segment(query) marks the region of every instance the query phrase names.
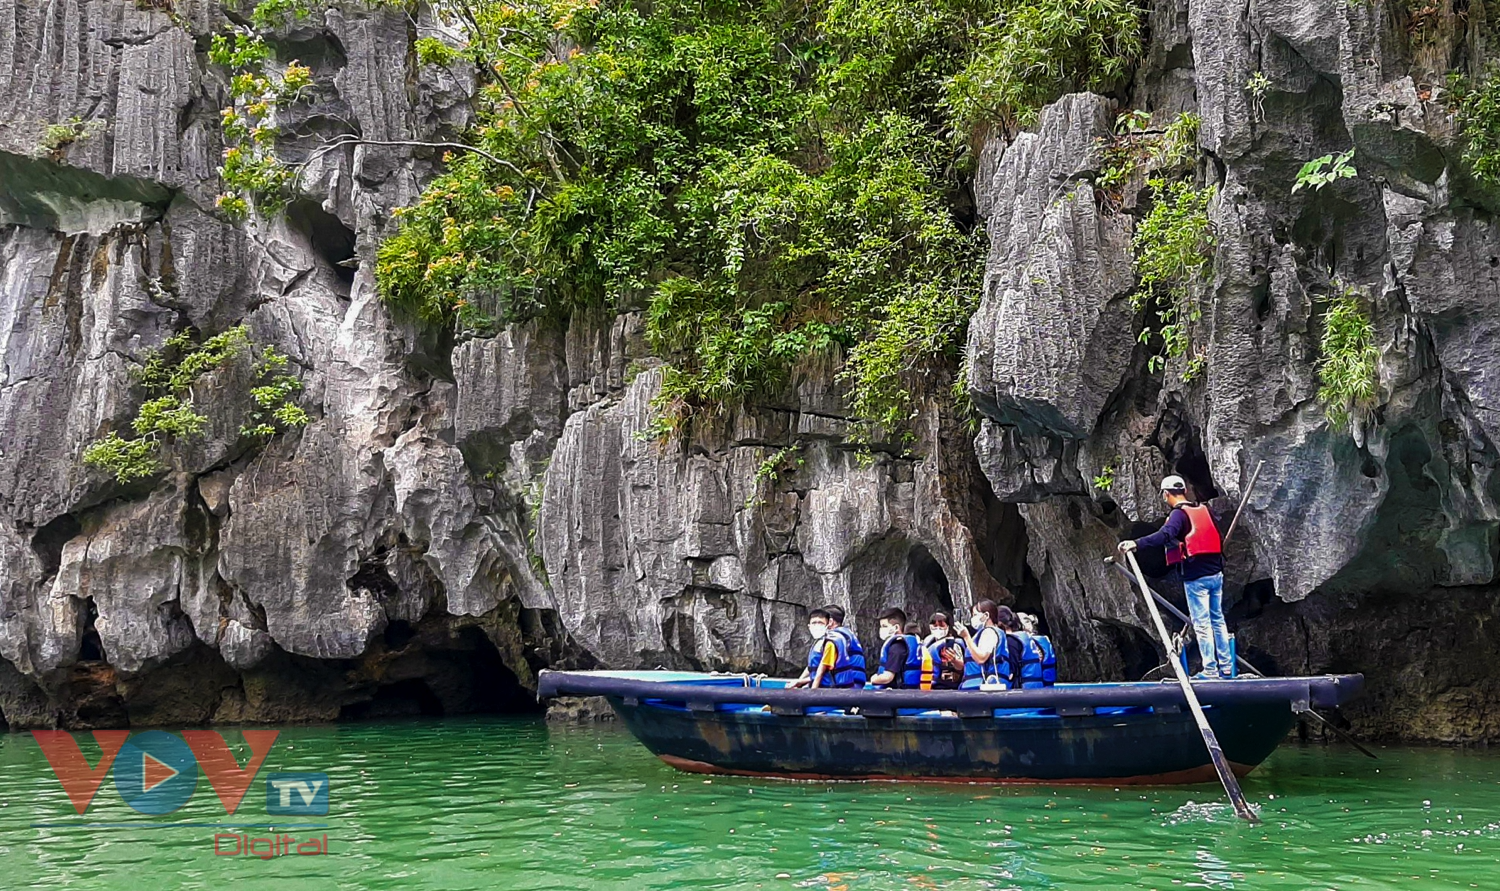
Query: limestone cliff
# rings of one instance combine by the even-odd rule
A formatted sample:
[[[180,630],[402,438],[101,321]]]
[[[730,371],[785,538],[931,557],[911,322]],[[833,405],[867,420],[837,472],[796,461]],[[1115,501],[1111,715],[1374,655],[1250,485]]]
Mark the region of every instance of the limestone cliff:
[[[982,303],[971,323],[965,366],[982,422],[976,437],[934,388],[922,399],[912,441],[857,450],[833,368],[803,367],[790,385],[666,448],[644,438],[661,376],[635,310],[513,325],[490,337],[443,338],[389,311],[374,293],[373,250],[442,162],[440,143],[466,126],[472,78],[416,59],[412,43],[433,21],[351,1],[271,35],[275,47],[313,67],[315,99],[283,124],[282,154],[306,162],[298,199],[273,219],[236,224],[214,210],[226,82],[206,60],[207,39],[235,11],[210,0],[0,0],[0,336],[0,714],[10,726],[290,720],[525,706],[535,670],[549,665],[674,666],[786,672],[801,658],[803,610],[830,601],[850,607],[861,631],[892,601],[916,614],[997,596],[1043,611],[1072,679],[1135,675],[1159,662],[1133,595],[1099,563],[1117,539],[1160,517],[1154,479],[1179,471],[1204,493],[1237,498],[1256,464],[1266,462],[1232,553],[1231,615],[1249,655],[1271,671],[1366,671],[1373,693],[1348,715],[1362,733],[1451,740],[1500,737],[1500,661],[1485,622],[1495,611],[1497,342],[1500,252],[1496,199],[1462,175],[1452,125],[1432,87],[1440,52],[1484,54],[1484,9],[1469,3],[1466,26],[1415,46],[1392,3],[1159,3],[1150,16],[1151,50],[1121,96],[1068,95],[1047,108],[1035,129],[985,146],[974,193],[991,242]],[[1159,126],[1179,111],[1197,111],[1218,251],[1193,334],[1207,361],[1202,376],[1147,372],[1130,255],[1141,181],[1116,205],[1095,189],[1117,112],[1146,109]],[[243,438],[229,385],[208,435],[172,451],[169,472],[126,487],[80,462],[84,448],[139,407],[134,372],[173,331],[219,331],[240,322],[293,360],[311,424],[266,442]],[[1372,294],[1381,349],[1379,407],[1355,429],[1331,422],[1315,399],[1320,298],[1334,277]],[[1362,175],[1312,195],[1290,191],[1302,161],[1354,146]],[[1089,484],[1108,464],[1117,476],[1106,494]],[[1261,98],[1244,88],[1257,71],[1272,84]]]

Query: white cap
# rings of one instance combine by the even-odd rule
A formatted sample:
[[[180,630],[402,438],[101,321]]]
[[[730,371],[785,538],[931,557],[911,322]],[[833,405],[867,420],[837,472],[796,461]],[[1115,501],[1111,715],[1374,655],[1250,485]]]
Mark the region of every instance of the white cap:
[[[1175,475],[1168,475],[1161,482],[1161,491],[1166,492],[1186,492],[1186,482],[1181,476]]]

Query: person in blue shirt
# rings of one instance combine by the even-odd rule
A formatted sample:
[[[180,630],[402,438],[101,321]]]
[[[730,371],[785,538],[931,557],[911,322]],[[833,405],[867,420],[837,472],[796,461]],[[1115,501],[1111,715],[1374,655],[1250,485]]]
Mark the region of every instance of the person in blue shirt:
[[[1166,521],[1158,531],[1137,540],[1122,541],[1118,547],[1123,553],[1142,547],[1166,547],[1168,565],[1178,565],[1191,619],[1202,659],[1202,670],[1194,679],[1229,679],[1233,676],[1227,627],[1222,608],[1223,573],[1222,540],[1216,524],[1207,506],[1188,500],[1186,481],[1178,475],[1169,475],[1161,481],[1162,494],[1171,511]]]

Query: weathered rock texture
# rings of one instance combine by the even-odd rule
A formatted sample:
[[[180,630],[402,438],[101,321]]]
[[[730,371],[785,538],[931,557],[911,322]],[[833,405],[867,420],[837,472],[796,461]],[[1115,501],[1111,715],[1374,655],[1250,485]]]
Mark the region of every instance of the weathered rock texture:
[[[806,373],[793,389],[669,449],[642,440],[659,377],[643,343],[639,314],[583,314],[563,325],[516,324],[491,337],[444,345],[387,312],[375,294],[369,264],[394,208],[410,202],[433,171],[431,149],[364,146],[322,155],[302,173],[304,195],[276,219],[237,226],[214,212],[225,83],[200,52],[225,15],[213,2],[132,3],[119,0],[0,0],[6,67],[0,71],[0,329],[7,361],[0,389],[0,715],[13,726],[305,719],[521,706],[542,665],[672,665],[784,672],[800,662],[806,608],[841,602],[866,629],[880,608],[903,601],[920,613],[1006,592],[1026,577],[1018,511],[992,500],[962,428],[929,406],[915,452],[863,461],[846,442],[848,421],[829,369]],[[437,66],[409,67],[414,32],[404,13],[348,2],[271,37],[273,45],[315,69],[314,102],[288,110],[279,151],[290,160],[309,158],[321,140],[351,133],[381,142],[439,140],[467,123],[470,82]],[[293,359],[312,423],[263,445],[241,439],[244,368],[227,369],[213,381],[213,429],[172,452],[170,474],[124,489],[79,461],[92,439],[128,422],[140,400],[131,376],[151,349],[188,325],[210,334],[240,322]],[[47,124],[77,120],[77,139],[43,151]]]
[[[0,588],[0,720],[14,726],[300,720],[525,707],[539,667],[595,665],[790,671],[801,661],[805,608],[837,602],[868,632],[882,607],[900,602],[915,617],[991,597],[1043,609],[1069,678],[1137,676],[1160,661],[1134,596],[1099,560],[1118,539],[1162,518],[1154,484],[1167,471],[1185,474],[1203,496],[1238,497],[1255,465],[1266,462],[1232,551],[1231,603],[1245,650],[1272,671],[1365,670],[1376,690],[1348,714],[1361,732],[1450,740],[1500,738],[1500,658],[1485,629],[1496,608],[1496,431],[1500,424],[1500,239],[1495,200],[1464,174],[1438,85],[1448,65],[1476,65],[1493,39],[1478,5],[1414,42],[1405,8],[1391,3],[1163,1],[1150,13],[1151,46],[1132,83],[1116,96],[1068,95],[1047,108],[1035,130],[984,148],[974,193],[992,247],[965,358],[982,425],[976,438],[930,384],[908,449],[890,442],[861,457],[832,368],[802,368],[791,385],[665,446],[646,437],[661,376],[636,312],[587,313],[450,344],[390,313],[376,296],[370,262],[395,208],[413,200],[439,163],[430,148],[363,145],[317,155],[302,175],[303,194],[277,219],[236,225],[214,211],[225,82],[200,52],[226,15],[212,0],[0,0]],[[1094,187],[1118,111],[1202,115],[1200,178],[1215,185],[1216,259],[1191,337],[1207,373],[1183,384],[1181,362],[1148,375],[1129,251],[1143,183],[1108,201]],[[387,143],[447,139],[468,122],[472,76],[414,62],[409,18],[350,0],[272,37],[272,45],[314,67],[314,101],[286,113],[280,152],[294,162],[341,134]],[[239,323],[292,358],[312,423],[266,444],[242,439],[244,367],[217,373],[208,435],[173,450],[168,474],[125,488],[80,463],[89,441],[127,422],[141,400],[131,378],[151,349],[187,326],[210,334]],[[1316,398],[1322,302],[1336,280],[1367,293],[1382,347],[1379,407],[1352,429],[1331,424]],[[1354,146],[1361,175],[1314,194],[1289,192],[1303,160]],[[78,119],[78,139],[44,151],[46,125]],[[1259,101],[1244,86],[1257,71],[1273,85]],[[1108,466],[1116,478],[1106,494],[1090,484]]]
[[[1494,693],[1500,658],[1481,630],[1494,611],[1497,540],[1495,461],[1500,240],[1495,199],[1467,178],[1440,85],[1447,67],[1477,66],[1493,46],[1493,24],[1438,15],[1416,30],[1401,5],[1329,3],[1161,3],[1152,14],[1153,47],[1127,97],[1162,125],[1180,110],[1202,115],[1200,177],[1219,190],[1211,211],[1216,243],[1213,278],[1196,298],[1203,315],[1191,328],[1192,350],[1207,371],[1184,383],[1185,358],[1150,376],[1135,338],[1144,323],[1122,298],[1131,288],[1127,254],[1134,201],[1094,201],[1087,187],[1103,163],[1088,147],[1108,135],[1114,101],[1086,94],[1066,97],[1045,111],[1036,133],[991,146],[977,188],[992,242],[983,301],[971,327],[968,355],[975,399],[987,418],[976,449],[999,498],[1020,504],[1030,538],[1030,563],[1071,672],[1094,675],[1154,662],[1135,596],[1099,559],[1115,541],[1163,518],[1154,480],[1174,471],[1231,509],[1257,465],[1265,464],[1232,547],[1230,593],[1243,645],[1268,671],[1364,670],[1376,690],[1348,714],[1364,732],[1443,740],[1495,738]],[[1378,406],[1349,425],[1332,423],[1317,399],[1323,298],[1346,287],[1366,294],[1381,351]],[[1302,161],[1354,147],[1360,175],[1317,192],[1290,192]],[[1257,71],[1272,85],[1259,101],[1245,85]],[[1089,485],[1108,466],[1115,475],[1107,493]]]

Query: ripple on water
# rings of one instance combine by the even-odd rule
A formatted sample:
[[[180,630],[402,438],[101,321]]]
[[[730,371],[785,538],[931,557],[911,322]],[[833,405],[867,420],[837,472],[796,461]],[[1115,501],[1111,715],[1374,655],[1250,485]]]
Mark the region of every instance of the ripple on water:
[[[328,858],[215,858],[209,828],[100,831],[30,827],[31,822],[73,819],[73,813],[30,735],[0,735],[0,861],[8,867],[0,886],[124,890],[163,886],[243,891],[262,888],[477,889],[693,889],[702,888],[923,889],[1228,888],[1267,889],[1496,888],[1500,798],[1500,757],[1436,750],[1386,750],[1378,763],[1335,749],[1287,747],[1243,783],[1264,822],[1254,828],[1238,821],[1212,787],[1099,789],[803,783],[688,776],[664,767],[617,727],[550,728],[536,721],[479,719],[287,728],[266,763],[267,771],[326,771],[332,787]],[[190,804],[171,818],[207,822],[226,819],[205,781]],[[90,820],[139,820],[104,783]],[[236,819],[264,821],[264,796],[252,789]]]

